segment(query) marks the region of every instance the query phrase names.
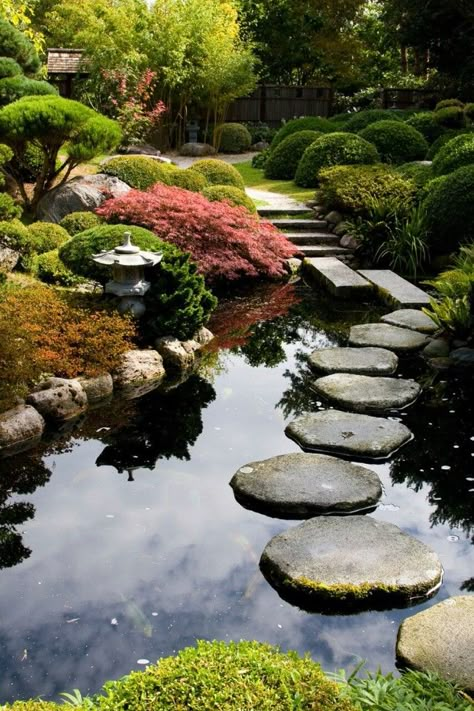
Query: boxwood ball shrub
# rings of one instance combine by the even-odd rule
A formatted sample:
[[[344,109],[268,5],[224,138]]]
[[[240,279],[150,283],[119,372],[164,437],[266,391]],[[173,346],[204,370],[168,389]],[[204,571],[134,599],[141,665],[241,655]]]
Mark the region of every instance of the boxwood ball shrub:
[[[437,253],[446,254],[456,251],[460,243],[467,242],[474,239],[474,165],[468,165],[461,168],[445,176],[437,178],[425,186],[425,197],[423,203],[426,213],[427,226],[430,237],[430,244]]]
[[[146,156],[117,156],[107,161],[102,168],[102,172],[116,177],[136,189],[144,190],[158,182],[169,184],[171,179],[170,173],[174,172],[175,167]]]
[[[75,211],[65,216],[60,222],[60,226],[64,228],[70,236],[74,236],[76,234],[101,224],[103,221],[100,217],[93,212],[87,211]]]
[[[69,233],[61,226],[57,224],[46,222],[35,222],[28,226],[29,237],[32,249],[35,253],[40,254],[56,249],[66,242],[70,237]]]
[[[459,129],[464,127],[466,124],[466,118],[462,107],[454,106],[448,106],[448,107],[439,109],[435,113],[436,120],[439,125],[445,128]]]
[[[389,110],[379,109],[367,109],[353,114],[345,124],[344,126],[344,130],[354,133],[358,133],[371,124],[381,121],[387,120],[402,121],[402,118],[395,113]]]
[[[434,112],[422,112],[414,115],[406,121],[406,124],[418,130],[424,137],[429,144],[431,144],[444,133],[445,129],[439,123],[436,119]]]
[[[195,192],[202,192],[204,188],[209,184],[205,176],[191,168],[186,169],[178,169],[171,172],[168,177],[170,186],[171,185]]]
[[[219,185],[213,185],[206,188],[202,191],[203,196],[212,202],[217,201],[224,201],[234,206],[241,206],[251,213],[256,213],[256,206],[252,199],[243,191],[233,186]]]
[[[237,123],[226,123],[217,126],[214,130],[213,138],[216,146],[221,153],[242,153],[248,151],[252,142],[252,138],[250,132],[243,124]]]
[[[232,185],[243,190],[245,189],[245,184],[240,174],[235,167],[219,159],[203,159],[196,161],[191,168],[205,177],[209,185]]]
[[[306,148],[322,135],[321,132],[305,130],[290,135],[281,141],[274,150],[272,150],[265,164],[264,172],[266,177],[271,179],[292,180],[294,179],[299,162]]]
[[[283,139],[292,134],[300,131],[307,130],[315,131],[323,133],[329,133],[336,130],[336,126],[328,119],[317,116],[310,116],[301,118],[293,119],[284,124],[278,131],[274,137],[271,144],[271,150],[273,151]]]
[[[350,133],[337,132],[319,138],[306,149],[298,165],[295,177],[295,184],[304,187],[317,187],[320,169],[336,165],[371,164],[375,163],[380,159],[377,150],[372,144],[360,137]]]
[[[460,100],[456,98],[452,98],[454,99],[448,99],[442,100],[437,103],[435,107],[435,111],[449,107],[457,107],[464,108],[464,103]]]
[[[430,147],[426,156],[426,160],[430,160],[432,161],[442,147],[449,141],[456,136],[463,135],[470,133],[469,129],[460,130],[448,129],[438,138],[433,143]]]
[[[461,167],[474,164],[474,133],[470,134],[466,134],[455,137],[446,143],[441,148],[433,160],[432,164],[434,176],[438,176],[448,174]]]
[[[358,135],[375,146],[383,162],[399,164],[412,161],[423,160],[429,148],[428,143],[421,133],[414,128],[400,121],[387,120],[371,124]]]

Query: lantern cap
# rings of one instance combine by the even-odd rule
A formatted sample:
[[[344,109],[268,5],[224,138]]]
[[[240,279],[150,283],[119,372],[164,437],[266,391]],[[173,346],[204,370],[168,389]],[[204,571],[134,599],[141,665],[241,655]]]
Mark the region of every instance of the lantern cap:
[[[164,255],[160,252],[151,252],[142,250],[137,246],[132,244],[131,239],[132,235],[128,230],[124,234],[123,243],[111,250],[104,250],[99,253],[92,256],[93,261],[99,264],[108,265],[118,264],[124,266],[153,266],[159,263]]]

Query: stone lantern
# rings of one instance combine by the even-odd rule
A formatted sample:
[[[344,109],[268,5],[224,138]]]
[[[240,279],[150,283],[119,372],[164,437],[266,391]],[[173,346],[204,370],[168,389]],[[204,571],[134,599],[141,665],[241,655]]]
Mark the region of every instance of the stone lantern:
[[[144,279],[144,269],[158,264],[161,260],[163,255],[159,252],[150,252],[141,250],[138,246],[131,244],[131,232],[124,232],[124,239],[123,244],[109,251],[100,252],[92,257],[93,261],[100,265],[112,266],[112,280],[106,283],[105,292],[121,297],[118,309],[121,314],[130,313],[133,317],[138,318],[145,312],[145,306],[143,302],[143,297],[150,287],[150,283]]]

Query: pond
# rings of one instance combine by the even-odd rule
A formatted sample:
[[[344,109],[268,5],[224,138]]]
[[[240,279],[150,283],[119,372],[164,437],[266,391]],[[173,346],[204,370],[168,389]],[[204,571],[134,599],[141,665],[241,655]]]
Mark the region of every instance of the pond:
[[[344,342],[348,325],[376,319],[374,309],[335,306],[302,287],[286,286],[243,296],[223,305],[213,324],[223,346],[206,354],[201,371],[179,386],[151,393],[138,401],[117,402],[92,412],[74,428],[53,437],[36,450],[0,463],[0,616],[1,702],[40,695],[49,698],[78,687],[84,694],[98,691],[103,683],[194,643],[196,639],[255,639],[310,653],[326,670],[351,669],[361,660],[387,671],[395,668],[394,652],[397,628],[404,617],[463,590],[474,590],[474,449],[472,380],[432,373],[415,360],[402,362],[402,372],[415,374],[426,390],[421,401],[400,416],[416,437],[388,463],[371,465],[384,482],[384,497],[374,516],[396,524],[436,550],[445,569],[444,585],[433,599],[410,609],[334,616],[307,613],[284,602],[262,577],[258,567],[259,556],[270,537],[295,524],[245,510],[235,500],[228,480],[245,463],[300,449],[284,435],[285,424],[303,411],[323,406],[310,390],[306,356],[314,347]]]

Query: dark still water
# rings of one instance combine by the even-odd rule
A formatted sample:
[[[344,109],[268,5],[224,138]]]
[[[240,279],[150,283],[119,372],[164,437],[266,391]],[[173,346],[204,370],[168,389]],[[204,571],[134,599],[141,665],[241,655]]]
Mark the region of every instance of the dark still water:
[[[228,483],[234,472],[249,461],[299,450],[284,434],[284,424],[301,411],[321,406],[309,389],[305,355],[315,347],[343,342],[349,324],[375,319],[374,311],[331,311],[326,303],[301,290],[302,303],[294,304],[297,294],[288,287],[237,300],[217,315],[214,326],[227,348],[207,355],[203,371],[172,391],[152,393],[136,402],[116,403],[91,413],[78,428],[30,454],[0,462],[0,702],[39,695],[49,698],[77,686],[84,694],[97,691],[108,678],[116,678],[195,642],[196,638],[255,639],[309,653],[327,669],[351,668],[363,658],[371,669],[393,670],[396,633],[401,619],[448,596],[474,590],[474,433],[472,423],[472,381],[434,376],[416,362],[401,367],[415,373],[425,387],[424,398],[402,417],[416,436],[390,463],[373,466],[384,482],[385,496],[374,516],[394,523],[436,549],[446,572],[443,586],[434,599],[414,608],[346,616],[310,615],[282,601],[260,574],[257,560],[270,537],[294,524],[248,511],[236,503]]]

